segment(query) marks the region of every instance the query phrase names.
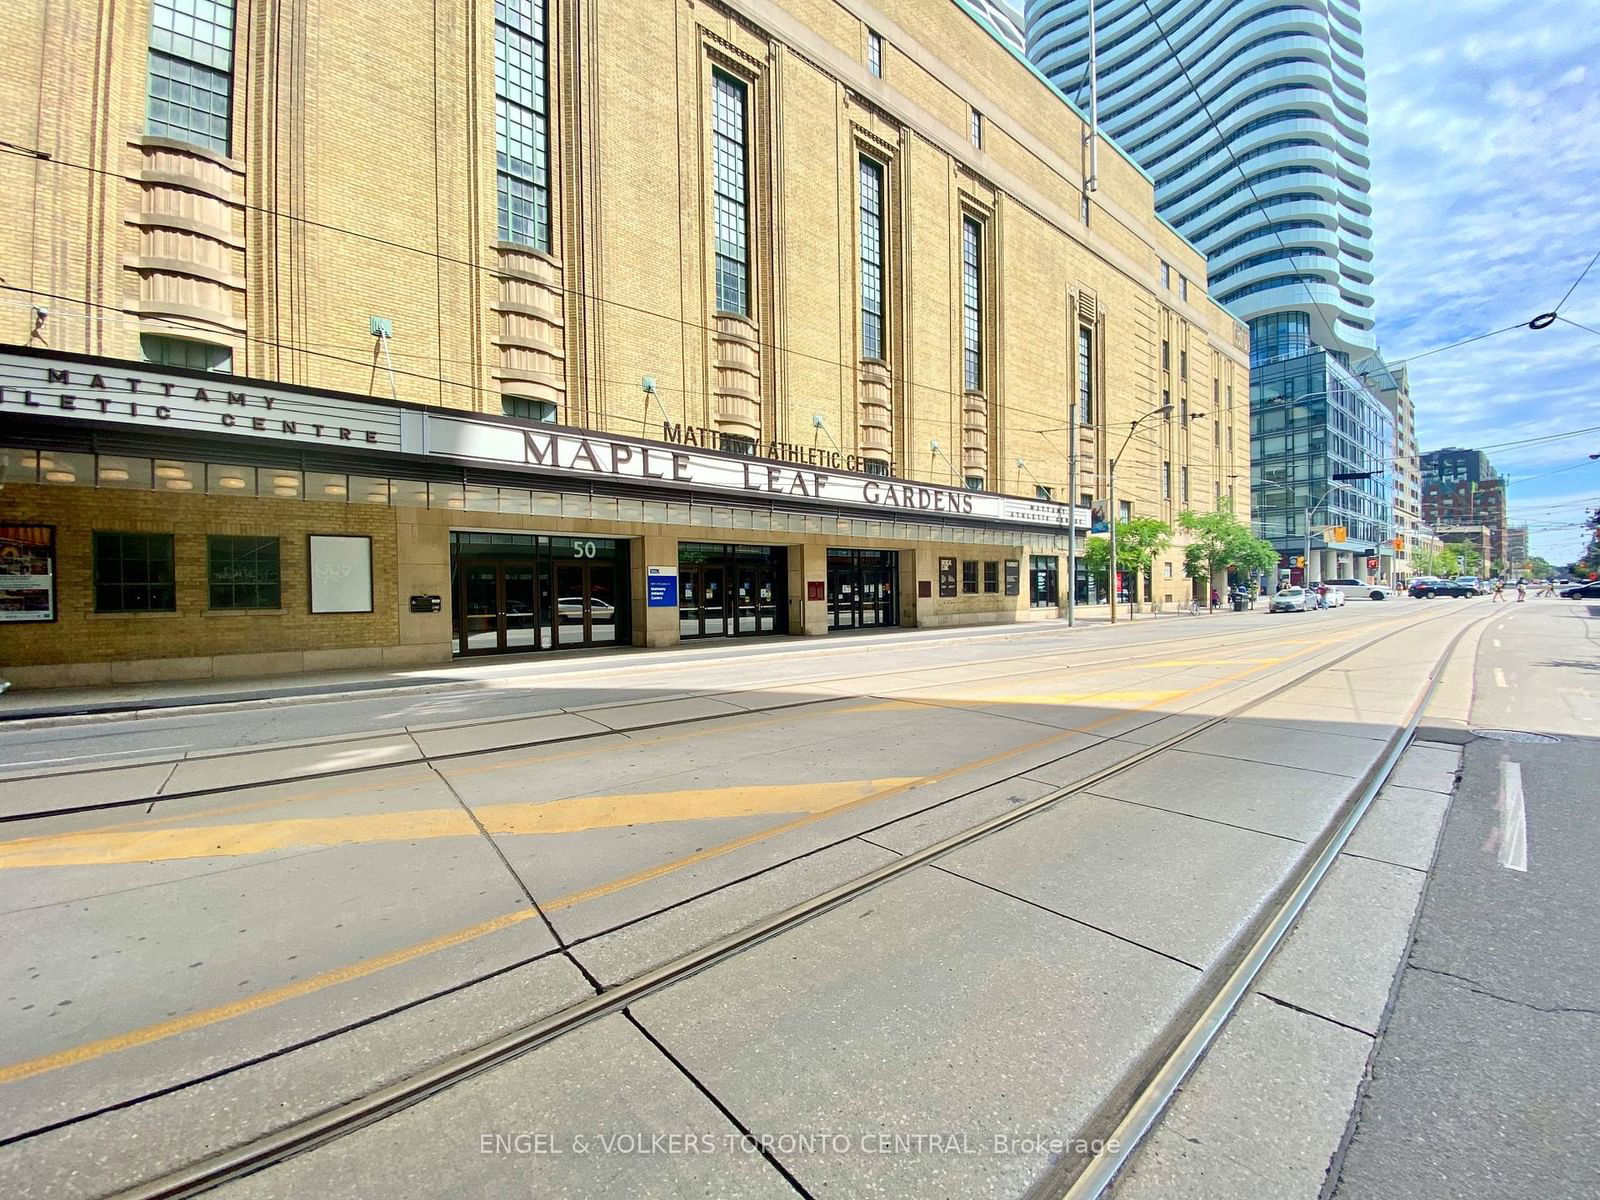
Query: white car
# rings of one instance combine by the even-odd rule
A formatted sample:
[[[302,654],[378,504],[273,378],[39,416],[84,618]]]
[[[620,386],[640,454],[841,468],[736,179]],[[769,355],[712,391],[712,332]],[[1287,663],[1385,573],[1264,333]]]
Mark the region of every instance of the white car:
[[[1347,600],[1387,600],[1392,593],[1390,589],[1382,585],[1364,583],[1356,579],[1343,578],[1324,581],[1330,590],[1338,589]]]
[[[1344,606],[1347,598],[1345,592],[1330,581],[1321,587],[1324,607],[1328,608]]]

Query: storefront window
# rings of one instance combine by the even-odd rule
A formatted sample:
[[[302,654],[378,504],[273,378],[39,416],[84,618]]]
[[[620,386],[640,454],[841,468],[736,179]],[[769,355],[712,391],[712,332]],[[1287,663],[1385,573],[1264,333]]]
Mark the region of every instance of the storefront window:
[[[279,538],[212,535],[208,537],[208,603],[212,609],[278,609],[281,605]]]
[[[1030,561],[1030,607],[1057,607],[1059,602],[1058,558],[1053,556],[1032,555]]]
[[[175,611],[174,537],[170,534],[95,532],[93,536],[93,572],[96,612],[116,612]]]
[[[1000,589],[999,578],[999,565],[997,561],[990,560],[983,563],[983,590],[985,594],[998,594]]]
[[[979,589],[978,584],[978,575],[979,563],[974,560],[963,560],[962,565],[962,594],[977,594]]]

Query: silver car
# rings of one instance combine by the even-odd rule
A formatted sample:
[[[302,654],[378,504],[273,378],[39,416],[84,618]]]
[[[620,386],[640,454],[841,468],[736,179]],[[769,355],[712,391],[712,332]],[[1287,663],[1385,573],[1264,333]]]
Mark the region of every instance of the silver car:
[[[1273,596],[1269,604],[1269,612],[1288,612],[1292,611],[1305,612],[1315,607],[1315,599],[1301,586],[1291,586],[1282,589]]]

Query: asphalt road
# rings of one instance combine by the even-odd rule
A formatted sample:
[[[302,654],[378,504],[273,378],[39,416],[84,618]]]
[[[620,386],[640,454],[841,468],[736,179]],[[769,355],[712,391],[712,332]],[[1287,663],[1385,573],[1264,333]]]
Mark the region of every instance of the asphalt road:
[[[1468,739],[1461,782],[1449,815],[1398,993],[1332,1194],[1338,1200],[1440,1200],[1487,1196],[1536,1200],[1589,1200],[1600,1193],[1600,935],[1600,890],[1594,885],[1600,856],[1600,607],[1584,603],[1531,601],[1498,624],[1481,648],[1472,707],[1472,727],[1547,734],[1561,741],[1535,744]]]

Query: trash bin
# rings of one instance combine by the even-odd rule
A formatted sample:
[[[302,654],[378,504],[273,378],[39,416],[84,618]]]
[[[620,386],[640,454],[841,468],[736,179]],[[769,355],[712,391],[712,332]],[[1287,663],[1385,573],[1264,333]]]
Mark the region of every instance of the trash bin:
[[[1233,610],[1236,612],[1244,612],[1249,610],[1249,600],[1247,596],[1236,593],[1233,598]]]

